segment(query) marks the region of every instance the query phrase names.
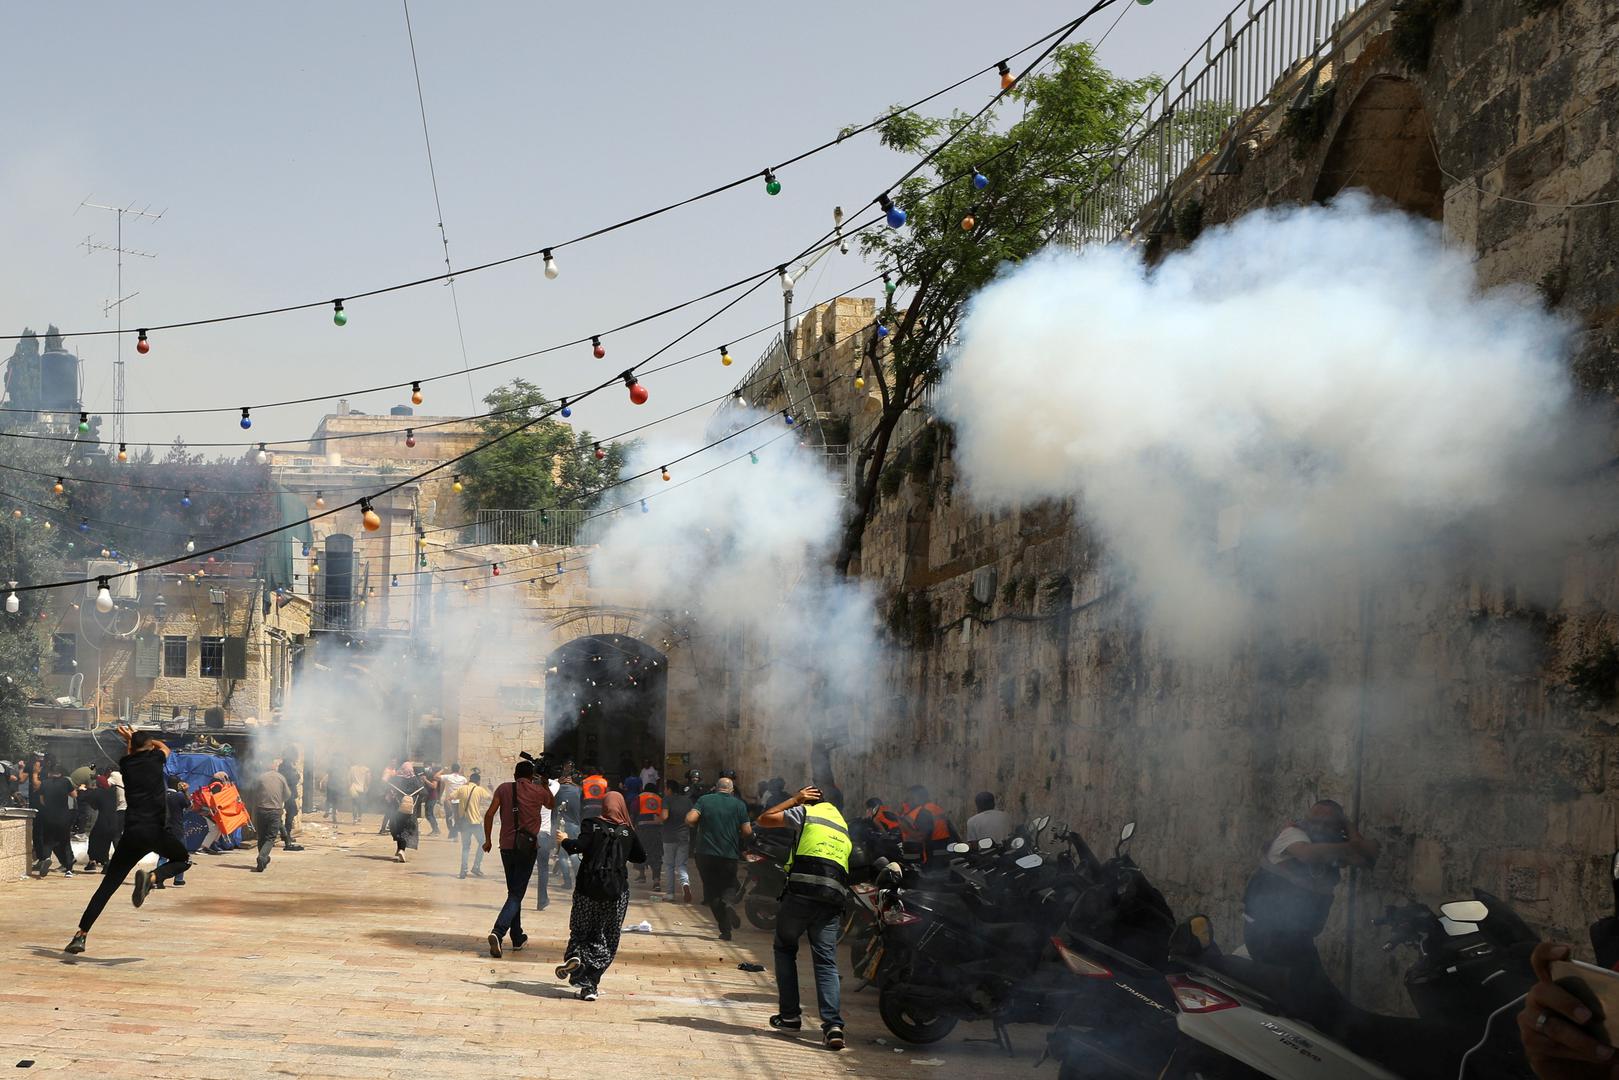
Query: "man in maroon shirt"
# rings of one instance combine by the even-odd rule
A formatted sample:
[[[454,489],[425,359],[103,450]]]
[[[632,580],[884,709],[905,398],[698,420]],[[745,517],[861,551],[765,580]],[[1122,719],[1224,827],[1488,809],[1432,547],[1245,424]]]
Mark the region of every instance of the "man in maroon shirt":
[[[536,768],[533,761],[525,758],[516,764],[513,781],[499,785],[484,818],[484,852],[491,851],[494,818],[500,816],[499,848],[507,885],[507,896],[488,939],[490,956],[500,958],[502,939],[509,934],[510,948],[520,950],[528,938],[521,928],[520,911],[537,856],[537,838],[541,828],[541,810],[553,808],[553,797],[547,783],[535,781]]]

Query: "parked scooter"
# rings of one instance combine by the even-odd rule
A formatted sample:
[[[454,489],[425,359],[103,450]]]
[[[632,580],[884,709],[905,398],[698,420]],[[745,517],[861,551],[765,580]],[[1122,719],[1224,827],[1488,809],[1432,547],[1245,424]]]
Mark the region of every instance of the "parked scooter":
[[[1384,948],[1415,947],[1419,956],[1405,976],[1405,987],[1420,1016],[1415,1019],[1371,1014],[1341,999],[1327,1016],[1300,1019],[1288,1005],[1291,998],[1288,971],[1221,953],[1209,934],[1199,934],[1189,922],[1177,934],[1177,945],[1188,943],[1185,971],[1167,977],[1179,1011],[1177,1027],[1190,1041],[1178,1045],[1166,1077],[1230,1078],[1260,1075],[1282,1080],[1382,1080],[1456,1076],[1467,1051],[1484,1043],[1468,1060],[1466,1076],[1476,1080],[1533,1077],[1510,1024],[1489,1024],[1490,1018],[1525,992],[1535,979],[1527,961],[1536,937],[1507,904],[1477,889],[1473,900],[1446,903],[1437,915],[1419,903],[1390,908],[1380,923],[1392,931]],[[1335,1029],[1331,1035],[1320,1029],[1329,1020]]]
[[[742,901],[743,910],[749,922],[758,929],[771,931],[775,928],[780,901],[786,882],[785,864],[791,849],[780,838],[761,831],[744,849],[742,866],[744,870]]]

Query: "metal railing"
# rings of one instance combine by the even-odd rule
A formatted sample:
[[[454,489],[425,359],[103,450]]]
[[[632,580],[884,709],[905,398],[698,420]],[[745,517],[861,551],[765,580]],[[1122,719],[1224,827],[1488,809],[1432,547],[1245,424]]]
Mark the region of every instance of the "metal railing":
[[[576,543],[592,511],[586,509],[518,510],[479,508],[475,521],[465,530],[465,542],[476,544],[527,544],[535,542],[542,546],[569,546]]]
[[[1242,0],[1147,104],[1107,161],[1105,178],[1078,200],[1073,216],[1055,234],[1055,238],[1072,246],[1111,241],[1131,231],[1144,219],[1168,212],[1175,184],[1185,185],[1206,169],[1224,170],[1235,145],[1278,110],[1304,103],[1317,86],[1322,65],[1379,22],[1389,0]]]

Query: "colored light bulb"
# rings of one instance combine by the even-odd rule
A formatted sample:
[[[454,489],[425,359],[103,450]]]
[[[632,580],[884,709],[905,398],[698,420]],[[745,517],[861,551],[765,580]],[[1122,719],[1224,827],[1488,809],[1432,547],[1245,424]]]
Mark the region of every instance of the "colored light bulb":
[[[876,328],[876,335],[879,339],[886,338],[890,332],[888,328],[885,324],[879,323]]]
[[[795,422],[795,419],[790,412],[783,410],[782,415],[787,426],[794,426]]]
[[[642,499],[640,502],[640,507],[643,514],[649,513],[649,508],[646,500]]]
[[[314,506],[318,509],[323,509],[326,505],[322,492],[318,492],[314,501]]]
[[[416,440],[414,434],[413,429],[407,429],[405,444],[407,448],[414,448],[416,444]]]
[[[591,340],[592,344],[593,355],[598,359],[604,358],[606,354],[606,350],[601,341],[599,336],[593,336]]]
[[[81,520],[81,521],[78,527],[81,533],[87,533],[89,529],[89,524],[88,520]]]
[[[594,455],[597,461],[605,459],[607,455],[605,451],[598,442],[594,447]]]
[[[412,382],[412,393],[410,399],[413,405],[421,405],[424,399],[421,389],[421,385],[419,381]]]
[[[667,482],[672,479],[671,474],[667,466],[664,466],[661,473],[663,481]]]
[[[987,187],[989,182],[988,177],[975,169],[972,178],[973,187],[978,190],[982,190]]]
[[[127,462],[128,459],[127,448],[126,444],[121,443],[117,455],[118,462],[123,463]]]
[[[757,452],[750,452],[750,459],[751,463],[755,465],[759,463],[759,458]]]
[[[882,274],[882,280],[886,294],[892,296],[896,290],[897,286],[887,271]]]
[[[863,377],[857,376],[854,381],[854,388],[858,391],[864,390],[866,383]]]
[[[891,228],[898,229],[905,225],[907,218],[906,212],[894,204],[888,194],[884,193],[879,198],[880,208],[884,211],[887,223]]]
[[[343,301],[340,299],[334,299],[333,304],[334,311],[333,316],[333,323],[339,327],[347,325],[348,317],[344,309]]]
[[[638,382],[632,380],[628,387],[630,401],[634,404],[639,405],[645,404],[649,398],[649,394],[645,387]]]
[[[182,508],[188,508],[193,504],[188,490],[183,495],[180,501]]]
[[[137,337],[136,348],[137,352],[143,355],[149,353],[150,347],[147,335],[147,330],[141,329],[137,331]]]
[[[1003,60],[998,63],[997,69],[1000,76],[1000,84],[1003,90],[1008,89],[1014,85],[1015,79],[1010,69],[1007,61]]]
[[[771,170],[767,169],[764,172],[765,188],[768,195],[773,196],[778,195],[782,189],[782,185]]]
[[[723,366],[731,366],[734,360],[729,353],[728,346],[720,348],[720,359]]]
[[[560,415],[564,418],[571,418],[572,414],[572,409],[565,397],[561,401]]]
[[[62,478],[58,478],[53,486],[53,494],[62,495],[65,489]]]
[[[965,231],[970,231],[976,226],[976,218],[971,214],[964,216],[961,222],[961,228]]]
[[[381,518],[372,507],[369,500],[362,500],[361,504],[362,514],[362,524],[365,530],[373,532],[378,530],[381,526]]]
[[[81,434],[85,433],[89,433],[90,429],[88,414],[82,411],[79,418],[78,430]]]
[[[498,577],[502,573],[499,564],[492,564],[492,576]]]
[[[252,424],[249,407],[243,407],[241,411],[241,417],[239,425],[242,429],[246,430],[251,428]]]

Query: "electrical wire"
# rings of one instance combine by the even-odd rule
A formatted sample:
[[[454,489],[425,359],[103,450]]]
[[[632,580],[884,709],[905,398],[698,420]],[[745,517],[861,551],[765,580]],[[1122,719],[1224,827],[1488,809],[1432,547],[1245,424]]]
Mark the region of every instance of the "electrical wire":
[[[764,173],[780,171],[830,149],[933,100],[991,71],[1057,36],[1060,44],[1088,15],[1059,27],[1000,60],[864,125],[842,131],[837,136],[759,172],[754,172],[663,206],[533,250],[460,269],[337,297],[343,303],[379,296],[546,255],[616,231],[725,192],[762,177]],[[334,303],[333,299],[322,299],[239,313],[151,325],[133,330],[138,334],[216,324],[326,307]],[[96,337],[132,332],[117,329],[62,332],[61,337]],[[0,334],[0,340],[20,340],[24,334]],[[1103,0],[1099,7],[1117,0]],[[1050,47],[1036,61],[1050,53]]]

